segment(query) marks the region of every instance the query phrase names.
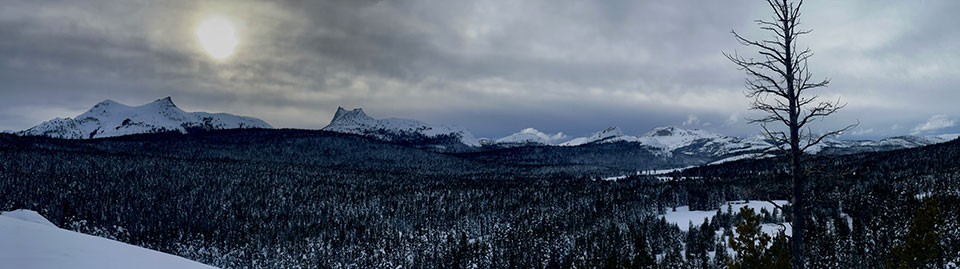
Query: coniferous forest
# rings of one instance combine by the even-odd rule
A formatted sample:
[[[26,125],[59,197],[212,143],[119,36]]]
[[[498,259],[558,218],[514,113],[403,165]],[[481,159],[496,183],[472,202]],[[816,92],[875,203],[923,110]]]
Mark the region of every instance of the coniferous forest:
[[[746,160],[688,169],[661,176],[632,176],[614,181],[599,180],[598,175],[656,168],[659,164],[628,164],[611,155],[591,155],[590,145],[570,148],[536,147],[480,153],[444,153],[350,135],[320,131],[251,129],[215,131],[193,134],[166,133],[87,140],[68,140],[0,135],[0,211],[22,208],[36,210],[58,226],[166,252],[216,266],[232,268],[783,268],[790,265],[790,241],[786,234],[760,232],[764,224],[790,223],[789,205],[772,210],[732,210],[725,201],[789,200],[787,167],[782,159]],[[810,155],[808,162],[810,211],[806,261],[810,268],[945,268],[960,263],[960,140],[920,148],[848,155]],[[717,211],[711,217],[693,222],[685,231],[662,216],[686,205],[690,210]],[[517,151],[534,152],[521,162],[508,162]],[[624,148],[613,152],[631,153],[627,144],[603,146]]]

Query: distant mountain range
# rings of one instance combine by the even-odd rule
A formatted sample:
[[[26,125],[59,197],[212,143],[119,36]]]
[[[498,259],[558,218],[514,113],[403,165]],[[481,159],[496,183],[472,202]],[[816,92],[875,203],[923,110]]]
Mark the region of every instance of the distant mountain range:
[[[248,128],[272,128],[268,123],[256,118],[239,116],[223,113],[186,112],[175,106],[169,96],[141,106],[129,106],[110,100],[101,101],[86,112],[73,118],[55,118],[23,131],[15,133],[19,135],[42,136],[70,139],[87,139],[120,136],[134,134],[166,132],[174,131],[184,133],[196,130],[206,130]]]
[[[497,139],[476,138],[469,130],[454,126],[426,123],[418,120],[394,118],[375,119],[365,114],[361,108],[349,110],[339,107],[330,123],[321,130],[365,136],[380,140],[445,152],[469,152],[531,146],[548,146],[571,147],[610,143],[623,143],[640,147],[661,158],[671,158],[675,155],[692,156],[717,163],[764,155],[773,145],[770,141],[761,136],[743,138],[723,135],[699,129],[683,129],[670,126],[657,128],[638,136],[628,135],[616,127],[610,127],[585,137],[579,137],[556,143],[555,137],[550,137],[531,128]],[[169,96],[141,106],[128,106],[109,100],[98,103],[88,111],[74,118],[57,118],[16,133],[20,135],[42,136],[73,139],[84,139],[172,131],[187,133],[197,130],[207,130],[249,128],[272,128],[269,124],[259,119],[222,113],[185,112],[174,105]],[[822,144],[810,149],[809,153],[843,154],[872,151],[881,151],[916,147],[944,142],[958,138],[958,134],[931,136],[900,136],[877,140],[849,140],[827,139]]]

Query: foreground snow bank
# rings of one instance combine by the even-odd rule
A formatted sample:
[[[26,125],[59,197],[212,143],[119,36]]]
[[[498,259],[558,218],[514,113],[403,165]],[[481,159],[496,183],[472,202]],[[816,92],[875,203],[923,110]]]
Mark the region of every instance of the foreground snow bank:
[[[58,228],[36,212],[26,209],[0,213],[0,268],[136,268],[140,269],[153,268],[215,268],[180,257],[111,240],[79,233]]]

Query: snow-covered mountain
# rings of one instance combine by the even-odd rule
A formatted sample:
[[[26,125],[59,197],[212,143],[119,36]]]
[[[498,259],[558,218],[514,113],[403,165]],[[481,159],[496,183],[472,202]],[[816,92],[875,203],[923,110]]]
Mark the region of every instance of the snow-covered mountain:
[[[722,135],[699,129],[688,130],[670,126],[665,127],[659,127],[639,136],[625,135],[618,127],[610,127],[587,137],[575,138],[559,145],[564,146],[576,146],[593,143],[630,142],[647,147],[656,154],[662,156],[669,156],[675,153],[682,153],[688,155],[694,155],[718,157],[736,153],[755,153],[769,147],[770,143],[758,138],[741,138]]]
[[[561,146],[577,146],[591,143],[614,142],[621,141],[632,142],[636,142],[636,137],[624,135],[622,131],[619,127],[609,127],[605,129],[595,133],[593,135],[586,137],[581,137],[575,138],[565,142],[558,144]]]
[[[327,131],[364,135],[387,141],[411,141],[423,138],[432,139],[446,137],[456,138],[462,144],[473,147],[481,146],[480,142],[466,129],[451,126],[430,124],[416,120],[392,118],[384,119],[375,119],[366,115],[360,107],[349,111],[339,107],[329,125],[321,129]]]
[[[892,137],[878,140],[840,140],[829,138],[816,145],[808,150],[811,153],[833,153],[837,154],[850,153],[869,151],[879,151],[918,147],[950,141],[959,138],[960,134],[941,134],[943,135],[919,136],[912,135]]]
[[[669,126],[656,128],[651,131],[639,136],[625,135],[618,127],[610,127],[595,133],[591,136],[575,138],[558,145],[563,146],[576,146],[594,143],[633,142],[640,146],[646,146],[659,156],[670,156],[678,154],[716,158],[717,162],[737,160],[757,156],[771,156],[763,154],[766,150],[773,148],[773,144],[763,136],[757,136],[742,138],[722,135],[703,130],[696,129],[690,130]],[[840,140],[831,138],[814,147],[808,149],[808,153],[844,154],[871,151],[882,151],[916,147],[945,142],[958,138],[960,134],[948,134],[932,136],[900,136],[877,140]]]
[[[0,268],[216,268],[180,257],[103,238],[60,229],[36,212],[26,209],[0,213]]]
[[[508,136],[494,140],[494,144],[505,145],[549,145],[550,143],[545,139],[532,133],[524,132],[518,132]]]
[[[192,130],[232,129],[241,128],[272,128],[268,123],[256,118],[239,116],[223,113],[186,112],[175,106],[169,96],[141,106],[129,106],[110,100],[100,102],[84,113],[72,118],[56,118],[23,131],[18,132],[19,135],[44,136],[72,139],[88,139],[136,134],[175,131],[186,133]]]
[[[656,128],[638,137],[637,140],[646,145],[660,149],[664,151],[670,151],[689,146],[697,142],[708,140],[708,142],[722,141],[723,142],[732,142],[733,137],[727,137],[714,133],[699,129],[691,130],[683,129],[670,126]]]
[[[499,147],[503,148],[523,146],[529,146],[552,145],[561,140],[566,139],[566,135],[561,132],[555,133],[553,134],[545,133],[533,128],[525,128],[516,133],[494,140],[486,139],[481,139],[481,144],[488,146]]]

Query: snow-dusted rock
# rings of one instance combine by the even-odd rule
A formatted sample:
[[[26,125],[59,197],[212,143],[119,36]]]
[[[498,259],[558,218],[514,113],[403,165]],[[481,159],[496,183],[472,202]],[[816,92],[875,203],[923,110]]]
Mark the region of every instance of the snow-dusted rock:
[[[175,131],[186,133],[192,129],[202,129],[206,130],[219,129],[254,128],[272,128],[269,124],[259,119],[222,113],[186,112],[175,106],[169,96],[141,106],[127,106],[111,100],[106,100],[99,103],[86,112],[73,118],[56,118],[23,131],[18,132],[19,135],[45,136],[57,138],[78,139],[86,139],[108,137],[136,134]]]

